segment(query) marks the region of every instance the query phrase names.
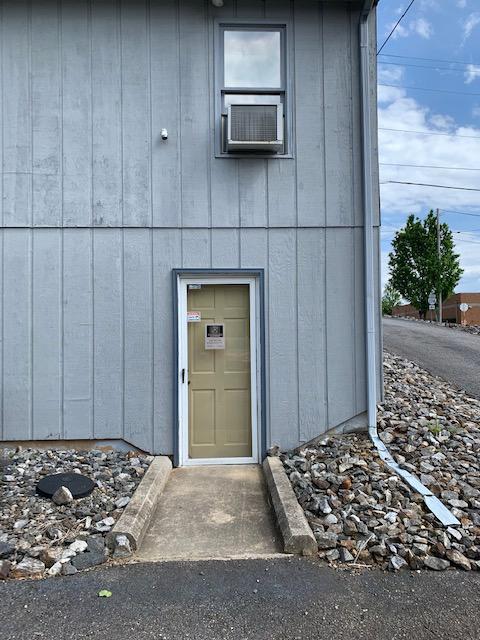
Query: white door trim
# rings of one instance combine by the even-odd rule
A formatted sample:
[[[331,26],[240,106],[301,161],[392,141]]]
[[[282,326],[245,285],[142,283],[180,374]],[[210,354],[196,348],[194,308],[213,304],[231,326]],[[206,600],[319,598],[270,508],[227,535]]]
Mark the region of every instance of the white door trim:
[[[199,276],[178,276],[177,284],[178,290],[178,361],[179,365],[178,382],[179,466],[217,465],[224,464],[250,464],[259,462],[259,453],[261,449],[260,409],[258,399],[260,397],[258,388],[260,360],[259,333],[260,324],[259,317],[259,283],[258,278],[232,275],[227,277],[218,277],[214,275],[203,274]],[[249,284],[250,318],[251,398],[252,452],[252,457],[206,458],[189,459],[188,444],[188,336],[187,313],[187,288],[189,284]]]

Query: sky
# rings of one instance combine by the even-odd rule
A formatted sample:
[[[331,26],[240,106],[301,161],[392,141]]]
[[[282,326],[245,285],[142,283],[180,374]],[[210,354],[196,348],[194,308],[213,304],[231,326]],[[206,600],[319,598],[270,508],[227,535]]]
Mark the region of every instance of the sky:
[[[480,189],[480,0],[416,0],[378,57],[378,99],[380,182],[385,183],[395,180]],[[480,192],[394,184],[381,184],[382,240],[382,283],[388,280],[388,255],[394,233],[403,226],[408,215],[412,213],[422,218],[432,209],[440,208],[442,221],[447,222],[454,233],[454,239],[464,273],[456,291],[480,291]],[[379,48],[395,23],[409,4],[409,0],[380,0],[377,14]],[[393,164],[464,168],[456,169],[397,166]]]

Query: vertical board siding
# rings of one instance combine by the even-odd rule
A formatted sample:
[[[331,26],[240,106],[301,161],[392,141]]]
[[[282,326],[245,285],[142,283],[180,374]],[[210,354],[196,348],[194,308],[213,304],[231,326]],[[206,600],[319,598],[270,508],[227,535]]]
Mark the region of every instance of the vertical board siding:
[[[179,88],[180,61],[178,35],[178,8],[176,0],[150,0],[150,60],[152,143],[152,194],[153,222],[154,226],[176,227],[181,225],[181,189],[180,128],[178,120],[180,99]],[[168,130],[168,141],[163,141],[160,134],[162,127]]]
[[[96,0],[92,5],[91,25],[92,51],[92,151],[93,176],[92,183],[93,222],[94,226],[114,226],[122,224],[122,184],[121,87],[120,26],[117,0]]]
[[[2,43],[2,75],[3,87],[2,91],[3,113],[3,225],[8,226],[20,226],[29,224],[31,220],[32,194],[32,124],[30,70],[31,51],[29,3],[25,0],[6,0],[3,4]]]
[[[32,15],[31,22],[31,44],[32,128],[32,150],[33,160],[32,201],[33,223],[37,225],[61,226],[62,217],[62,158],[61,135],[61,73],[59,43],[59,22],[57,13],[46,12],[42,5],[34,2],[31,6]]]
[[[63,276],[63,335],[64,345],[63,349],[64,419],[64,438],[90,438],[94,436],[93,423],[93,294],[92,285],[92,230],[69,229],[64,231]]]
[[[265,365],[267,441],[291,448],[363,412],[366,404],[361,176],[357,13],[344,3],[318,3],[305,0],[228,0],[218,9],[207,0],[70,0],[48,1],[6,0],[2,3],[2,126],[0,130],[3,217],[0,340],[3,439],[120,438],[150,452],[171,454],[173,447],[174,364],[172,268],[265,268]],[[288,18],[294,91],[289,93],[293,116],[292,159],[215,159],[214,18]],[[377,312],[378,355],[381,359],[380,316]],[[160,129],[168,129],[168,140],[161,141]]]
[[[343,3],[335,4],[323,10],[324,101],[325,135],[325,149],[326,177],[325,190],[327,226],[348,226],[353,224],[352,179],[352,104],[350,32],[350,19],[348,6]]]
[[[180,115],[182,171],[182,223],[183,227],[210,226],[210,180],[209,169],[210,147],[209,113],[213,103],[210,93],[208,58],[208,27],[206,17],[206,3],[195,0],[178,0],[180,9],[179,43],[180,49],[180,88],[181,96]]]
[[[92,179],[91,64],[90,3],[85,0],[63,0],[62,5],[61,37],[62,47],[62,73],[63,155],[63,211],[64,223],[68,226],[83,226],[91,224],[92,214]]]
[[[327,319],[326,334],[327,348],[328,416],[330,429],[355,416],[355,345],[353,304],[355,300],[354,291],[354,266],[351,259],[354,248],[354,237],[352,231],[347,229],[326,229],[326,283]]]
[[[3,328],[3,418],[5,439],[28,439],[32,437],[31,407],[32,393],[32,324],[31,241],[31,232],[19,230],[4,231],[4,279],[3,302],[4,315]]]
[[[146,226],[151,224],[151,138],[149,80],[149,39],[147,27],[148,18],[146,1],[121,0],[121,49],[122,87],[122,138],[123,160],[123,225],[128,226]]]
[[[323,63],[322,34],[323,26],[321,4],[313,9],[310,0],[298,0],[294,2],[295,18],[295,112],[297,180],[297,205],[299,226],[324,226],[326,221],[325,208],[325,167],[323,85]]]
[[[269,289],[268,294],[270,347],[269,351],[270,389],[270,418],[272,426],[272,437],[277,439],[285,447],[295,447],[299,440],[298,421],[298,368],[297,351],[298,347],[296,253],[296,230],[271,229],[269,233]]]
[[[94,437],[99,438],[118,438],[123,436],[123,319],[122,278],[123,252],[122,230],[95,229],[93,237],[93,299],[94,339],[93,343],[94,365],[93,371],[94,381]]]
[[[61,295],[62,272],[61,249],[61,230],[44,229],[34,232],[32,238],[33,242],[32,297],[33,308],[32,315],[32,366],[33,402],[32,413],[33,423],[32,430],[35,440],[62,438],[63,423],[61,407],[62,401],[62,379],[61,360],[62,356]]]
[[[153,439],[153,292],[152,245],[152,231],[133,230],[124,230],[124,279],[123,302],[124,326],[124,436],[127,441],[147,450],[152,450]]]
[[[180,267],[181,245],[181,231],[176,229],[153,231],[153,308],[154,330],[154,445],[153,452],[158,453],[171,453],[173,449],[173,436],[172,421],[174,410],[174,386],[175,374],[174,370],[173,327],[173,308],[172,269]]]
[[[211,238],[212,248],[212,268],[238,268],[240,262],[239,229],[213,229]]]
[[[298,229],[297,252],[298,293],[297,317],[298,335],[299,417],[299,441],[308,441],[327,429],[328,421],[327,415],[326,374],[326,331],[324,310],[327,305],[325,286],[325,231],[321,229],[310,230]]]

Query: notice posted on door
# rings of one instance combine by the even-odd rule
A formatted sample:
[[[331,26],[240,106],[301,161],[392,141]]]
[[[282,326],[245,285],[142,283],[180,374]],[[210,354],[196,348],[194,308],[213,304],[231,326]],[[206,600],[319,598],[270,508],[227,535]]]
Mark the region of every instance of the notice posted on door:
[[[225,325],[222,323],[208,324],[208,322],[205,326],[205,349],[208,350],[216,349],[217,350],[225,349]]]

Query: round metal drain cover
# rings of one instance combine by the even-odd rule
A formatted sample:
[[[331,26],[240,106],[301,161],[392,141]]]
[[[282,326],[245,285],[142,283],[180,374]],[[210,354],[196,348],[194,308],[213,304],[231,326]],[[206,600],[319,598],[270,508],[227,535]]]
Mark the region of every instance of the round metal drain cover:
[[[62,486],[67,487],[74,498],[79,498],[87,496],[91,494],[96,485],[91,479],[83,475],[75,473],[61,473],[46,476],[38,482],[36,489],[37,493],[45,497],[51,498],[56,491]]]

